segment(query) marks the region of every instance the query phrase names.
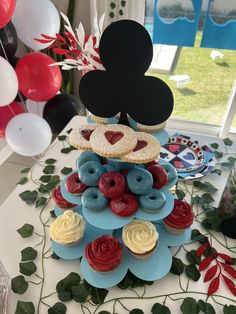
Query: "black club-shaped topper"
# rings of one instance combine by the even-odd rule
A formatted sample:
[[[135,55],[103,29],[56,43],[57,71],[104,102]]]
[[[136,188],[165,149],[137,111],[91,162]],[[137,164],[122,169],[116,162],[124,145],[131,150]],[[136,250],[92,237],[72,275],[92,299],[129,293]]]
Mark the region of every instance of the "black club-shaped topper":
[[[106,28],[101,37],[99,48],[100,57],[106,71],[98,70],[90,71],[82,77],[80,84],[79,91],[82,102],[91,113],[97,116],[106,118],[113,117],[121,111],[122,123],[125,123],[124,118],[128,114],[132,119],[141,124],[150,126],[159,124],[167,120],[171,114],[173,109],[173,95],[167,84],[158,78],[144,75],[152,60],[153,54],[152,41],[146,29],[140,24],[131,20],[123,20],[111,24]]]

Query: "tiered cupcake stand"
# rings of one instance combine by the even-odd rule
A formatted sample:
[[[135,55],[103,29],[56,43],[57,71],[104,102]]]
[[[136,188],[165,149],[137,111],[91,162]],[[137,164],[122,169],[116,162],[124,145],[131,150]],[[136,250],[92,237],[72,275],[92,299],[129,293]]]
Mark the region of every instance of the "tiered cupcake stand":
[[[189,241],[191,234],[191,228],[187,229],[184,233],[178,236],[169,234],[164,228],[162,219],[166,217],[172,211],[174,204],[174,196],[170,193],[169,189],[175,185],[177,181],[177,176],[159,191],[165,193],[166,201],[165,206],[156,213],[149,213],[139,208],[136,213],[129,217],[120,217],[112,213],[109,207],[99,212],[92,211],[82,206],[81,196],[76,196],[71,194],[66,190],[65,185],[66,177],[61,183],[61,193],[66,200],[77,205],[76,212],[83,216],[86,222],[85,234],[82,240],[77,246],[71,247],[64,246],[52,241],[52,246],[55,253],[60,257],[64,259],[77,259],[81,258],[80,267],[81,272],[87,282],[96,287],[101,288],[107,288],[112,287],[119,283],[124,277],[129,269],[134,275],[141,279],[149,281],[155,281],[165,276],[170,270],[172,262],[172,257],[169,247],[175,246],[179,246]],[[159,234],[158,244],[156,249],[152,255],[145,259],[137,259],[130,254],[124,244],[124,255],[121,263],[117,268],[112,271],[104,273],[93,270],[88,264],[84,254],[85,245],[90,242],[103,235],[112,234],[122,243],[122,227],[130,222],[135,218],[150,221],[154,224]],[[117,160],[108,160],[108,163],[112,163],[118,169],[133,168],[135,164],[121,162]],[[62,215],[62,211],[56,206],[55,211],[56,216]],[[160,164],[167,163],[160,160]]]

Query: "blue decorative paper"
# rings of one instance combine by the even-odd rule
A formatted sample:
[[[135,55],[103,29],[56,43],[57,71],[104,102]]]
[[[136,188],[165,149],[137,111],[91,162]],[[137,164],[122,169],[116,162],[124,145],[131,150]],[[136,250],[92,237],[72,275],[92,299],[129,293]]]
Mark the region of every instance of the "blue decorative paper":
[[[154,15],[153,44],[164,44],[180,46],[194,46],[195,38],[197,32],[200,16],[202,4],[202,0],[192,0],[193,5],[194,9],[194,13],[195,19],[191,20],[185,17],[176,18],[176,19],[169,21],[160,17],[158,10],[158,0],[155,0]]]
[[[209,0],[205,23],[203,31],[203,35],[201,43],[201,47],[212,48],[227,49],[236,50],[236,20],[230,20],[226,22],[227,23],[221,25],[214,22],[211,16],[211,6],[213,2],[212,0]]]

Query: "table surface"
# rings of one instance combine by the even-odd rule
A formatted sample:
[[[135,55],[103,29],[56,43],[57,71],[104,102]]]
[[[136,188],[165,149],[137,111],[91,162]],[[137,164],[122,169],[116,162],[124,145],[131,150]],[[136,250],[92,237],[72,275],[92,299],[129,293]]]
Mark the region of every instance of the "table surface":
[[[26,223],[32,224],[35,228],[35,231],[42,235],[44,231],[43,226],[40,220],[40,209],[25,204],[18,195],[23,191],[27,190],[31,190],[35,188],[34,182],[30,181],[22,186],[18,184],[14,190],[0,208],[1,217],[0,222],[0,257],[11,278],[19,275],[19,263],[21,259],[20,251],[24,248],[30,246],[34,246],[42,239],[36,235],[26,239],[20,237],[16,230]],[[41,303],[38,312],[37,307],[41,287],[43,296],[48,295],[55,292],[56,283],[71,272],[80,272],[79,260],[68,261],[64,260],[44,259],[44,273],[43,275],[41,259],[42,250],[46,251],[50,246],[48,231],[46,227],[46,242],[45,247],[38,246],[38,256],[35,262],[38,266],[37,273],[45,278],[44,285],[30,286],[26,293],[22,296],[11,292],[9,313],[14,313],[16,306],[17,300],[28,301],[32,301],[36,309],[36,313],[47,313],[47,307]],[[75,161],[80,151],[74,150],[67,154],[59,153],[63,146],[61,141],[55,140],[42,159],[53,158],[57,160],[55,164],[56,168],[56,174],[60,174],[60,170],[64,167],[70,167],[75,168]],[[178,276],[168,274],[167,276],[151,285],[146,288],[146,296],[163,295],[180,291],[179,280]],[[146,313],[151,313],[151,307],[156,302],[162,303],[165,297],[157,299],[130,299],[124,302],[130,309],[140,307]],[[220,197],[227,178],[227,173],[220,176],[210,174],[205,181],[211,182],[221,191],[215,194],[216,203],[219,202]],[[204,284],[202,276],[198,282],[189,281],[189,291],[202,291],[206,292],[208,285]],[[115,297],[134,296],[132,291],[124,291],[115,287],[109,290],[108,299]],[[66,127],[61,134],[66,134],[66,130],[77,127],[81,124],[86,123],[85,117],[75,116]],[[166,303],[173,313],[180,313],[179,307],[182,300],[173,302],[169,298]],[[41,217],[44,222],[50,217],[50,212],[54,207],[53,201],[50,201],[46,208],[42,212]],[[79,305],[75,302],[66,303],[68,309],[67,313],[79,313]],[[43,167],[38,164],[34,169],[32,173],[32,180],[38,179],[42,174]],[[194,136],[200,143],[205,144],[220,141],[216,139]],[[230,296],[226,287],[222,283],[218,294],[224,296]],[[58,301],[57,295],[54,295],[46,300],[51,306]],[[216,248],[226,252],[225,248],[220,246],[218,242],[213,239],[213,243]],[[222,314],[222,306],[213,305],[218,312]],[[109,303],[98,310],[106,309],[112,311]],[[117,313],[127,313],[127,310],[118,307]],[[39,281],[34,274],[28,279],[36,282]],[[193,228],[195,227],[203,231],[198,223],[194,222]],[[183,278],[182,283],[184,288],[187,284],[187,278]],[[224,239],[221,234],[216,233],[216,238]],[[143,288],[139,288],[136,290],[142,294]],[[172,248],[172,253],[176,252],[176,248]],[[200,297],[193,294],[194,298],[199,299]],[[236,151],[235,146],[232,150]],[[196,247],[195,243],[192,248]]]

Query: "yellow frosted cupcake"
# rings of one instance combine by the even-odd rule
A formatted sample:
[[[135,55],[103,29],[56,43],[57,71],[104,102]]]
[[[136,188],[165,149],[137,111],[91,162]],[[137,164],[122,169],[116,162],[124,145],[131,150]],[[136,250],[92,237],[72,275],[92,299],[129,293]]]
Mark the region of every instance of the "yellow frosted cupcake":
[[[133,256],[139,259],[144,259],[151,256],[157,246],[157,243],[159,235],[155,227],[151,222],[135,219],[130,223],[123,228],[122,233],[122,238],[123,242]]]
[[[65,210],[63,214],[64,215],[59,216],[50,226],[49,232],[52,240],[60,244],[67,246],[74,246],[78,244],[81,240],[83,238],[85,229],[85,225],[83,217],[77,213],[76,213],[71,210]]]

